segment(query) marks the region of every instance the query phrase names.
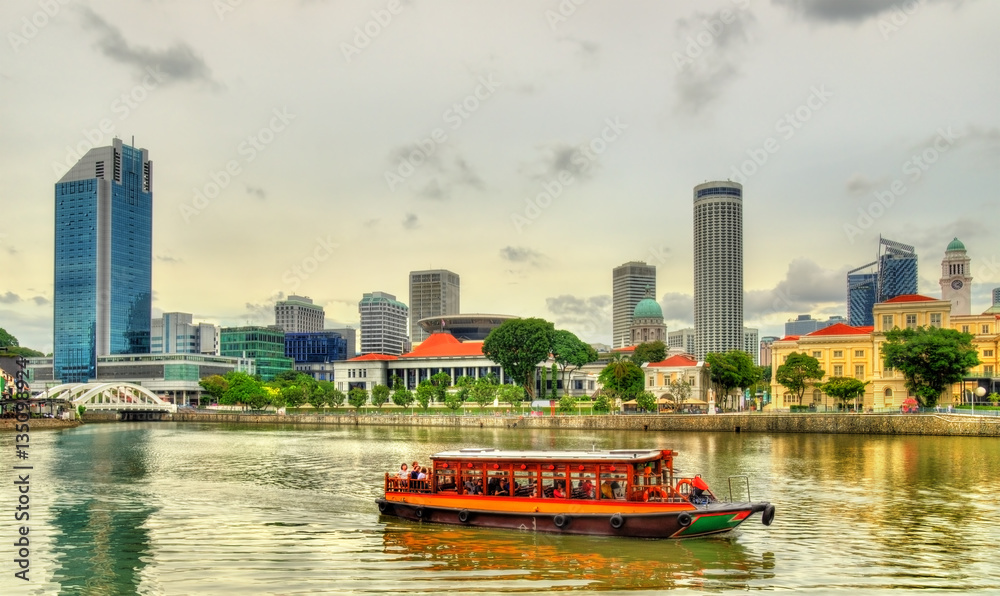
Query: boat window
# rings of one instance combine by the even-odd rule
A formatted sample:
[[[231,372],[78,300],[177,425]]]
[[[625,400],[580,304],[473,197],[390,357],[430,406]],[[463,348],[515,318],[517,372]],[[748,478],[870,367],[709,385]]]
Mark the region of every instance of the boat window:
[[[566,471],[563,466],[555,465],[543,465],[540,473],[541,483],[541,489],[544,497],[551,498],[561,494],[565,499],[566,493]]]
[[[467,464],[461,464],[460,473],[460,478],[463,494],[484,494],[485,490],[483,478],[483,468],[482,464],[472,464],[472,468]]]
[[[449,468],[437,467],[435,469],[435,479],[437,490],[442,491],[452,491],[456,490],[456,479],[455,481],[456,472],[452,464],[447,464]]]
[[[508,469],[496,468],[491,465],[488,469],[487,494],[495,496],[509,496],[511,491],[509,473]]]
[[[610,468],[602,468],[600,478],[599,499],[624,499],[627,492],[627,481],[626,476],[621,470],[611,471]]]
[[[596,498],[596,476],[594,467],[591,465],[581,465],[577,466],[572,466],[570,470],[571,486],[571,490],[570,497],[580,499],[592,499]]]
[[[538,497],[538,465],[525,465],[523,470],[521,469],[522,465],[514,465],[513,475],[516,485],[514,496],[531,497]]]

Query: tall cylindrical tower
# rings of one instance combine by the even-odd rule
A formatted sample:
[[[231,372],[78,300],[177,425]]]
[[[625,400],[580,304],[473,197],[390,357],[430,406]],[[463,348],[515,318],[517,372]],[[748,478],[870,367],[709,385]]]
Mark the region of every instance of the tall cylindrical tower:
[[[694,189],[694,299],[695,355],[701,361],[709,351],[720,353],[743,348],[743,247],[742,224],[742,184],[728,181],[716,181],[698,185]]]

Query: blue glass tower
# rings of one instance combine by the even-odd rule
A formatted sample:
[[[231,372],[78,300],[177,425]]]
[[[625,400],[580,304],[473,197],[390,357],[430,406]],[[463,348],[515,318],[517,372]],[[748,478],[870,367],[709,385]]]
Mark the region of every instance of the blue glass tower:
[[[882,302],[901,295],[916,294],[918,286],[918,269],[917,258],[913,246],[908,245],[886,239],[880,237],[880,243],[881,253],[879,259],[878,301]]]
[[[96,357],[112,354],[138,354],[150,352],[152,238],[152,166],[146,150],[124,145],[120,139],[114,139],[112,146],[91,149],[55,184],[54,330],[53,376],[64,382],[83,382],[96,377]]]
[[[848,303],[848,324],[852,326],[873,326],[873,308],[877,300],[878,272],[870,270],[878,263],[873,262],[849,271],[847,275]]]

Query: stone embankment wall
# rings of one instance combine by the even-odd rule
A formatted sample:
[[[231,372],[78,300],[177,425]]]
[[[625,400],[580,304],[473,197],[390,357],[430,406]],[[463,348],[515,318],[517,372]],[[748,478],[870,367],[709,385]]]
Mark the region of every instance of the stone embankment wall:
[[[862,414],[858,415],[792,414],[767,414],[763,413],[711,415],[652,415],[648,416],[632,415],[531,417],[505,416],[359,415],[258,415],[184,413],[172,415],[174,421],[191,422],[351,425],[551,429],[721,432],[807,433],[902,435],[983,436],[1000,437],[1000,418],[950,414]]]
[[[30,430],[72,428],[81,424],[80,420],[66,420],[47,418],[33,418],[28,421]],[[15,431],[15,424],[23,424],[18,422],[14,419],[6,418],[8,419],[0,419],[0,432],[7,431]]]

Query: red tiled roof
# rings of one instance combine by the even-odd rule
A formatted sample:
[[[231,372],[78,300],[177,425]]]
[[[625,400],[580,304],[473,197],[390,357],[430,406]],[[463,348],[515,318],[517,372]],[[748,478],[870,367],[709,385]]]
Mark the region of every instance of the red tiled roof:
[[[801,337],[798,335],[790,335],[784,337],[780,340],[778,341],[795,341],[799,339]]]
[[[649,363],[647,367],[690,367],[697,366],[697,361],[687,356],[678,354],[670,357],[660,362],[653,363]]]
[[[859,330],[860,330],[867,334],[871,334],[874,330],[874,326],[859,326],[855,328]]]
[[[807,334],[806,337],[825,336],[858,335],[866,335],[871,333],[872,327],[855,327],[847,325],[843,323],[836,323],[829,326]]]
[[[885,301],[882,303],[896,303],[915,302],[934,301],[938,299],[916,294],[907,294],[898,296]]]
[[[448,332],[438,332],[432,334],[412,351],[401,356],[401,358],[421,358],[444,357],[477,356],[482,357],[482,342],[461,342]]]
[[[397,360],[398,356],[375,353],[370,353],[362,356],[356,357],[347,360],[350,361],[378,361]]]

